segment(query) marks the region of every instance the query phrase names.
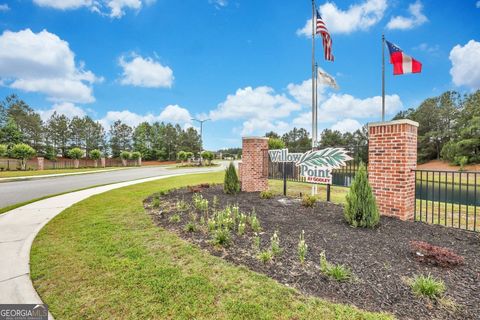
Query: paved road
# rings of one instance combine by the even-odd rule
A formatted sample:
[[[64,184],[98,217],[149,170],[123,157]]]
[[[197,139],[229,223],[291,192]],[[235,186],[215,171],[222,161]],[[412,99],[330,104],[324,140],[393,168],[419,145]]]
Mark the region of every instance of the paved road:
[[[128,181],[152,177],[183,173],[187,172],[192,173],[199,172],[197,173],[224,170],[223,166],[206,169],[181,169],[169,170],[165,167],[146,167],[114,171],[81,175],[45,178],[37,180],[20,181],[0,183],[0,208],[26,201],[46,196],[98,185]]]

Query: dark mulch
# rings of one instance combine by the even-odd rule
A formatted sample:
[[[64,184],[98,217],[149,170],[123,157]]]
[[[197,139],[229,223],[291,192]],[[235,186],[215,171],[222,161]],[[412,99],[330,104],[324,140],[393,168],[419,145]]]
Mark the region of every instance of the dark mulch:
[[[390,312],[402,319],[480,319],[480,239],[478,234],[451,228],[424,224],[419,222],[404,222],[394,218],[382,217],[380,226],[374,229],[351,228],[343,221],[343,207],[325,202],[317,203],[315,209],[302,207],[298,202],[291,201],[287,204],[279,203],[279,197],[267,200],[261,199],[258,193],[241,193],[235,196],[225,195],[221,186],[202,189],[202,195],[212,203],[214,194],[218,197],[221,209],[228,204],[238,204],[242,212],[249,212],[254,208],[263,228],[261,235],[263,250],[270,246],[270,236],[278,229],[283,254],[272,263],[265,265],[257,259],[252,244],[252,231],[240,237],[232,232],[232,244],[226,248],[212,246],[208,233],[200,231],[193,233],[183,231],[189,215],[184,213],[181,223],[170,223],[168,219],[171,213],[160,214],[161,209],[151,209],[151,197],[144,203],[158,224],[216,255],[236,264],[244,265],[253,270],[267,275],[282,283],[296,288],[302,292],[336,302],[352,304],[365,310]],[[452,268],[445,268],[422,263],[411,253],[409,243],[413,240],[425,241],[437,246],[445,247],[464,257],[464,264]],[[415,296],[407,283],[407,279],[420,274],[430,274],[443,280],[447,288],[443,302]],[[329,262],[346,265],[353,271],[356,280],[347,282],[338,282],[328,278],[319,271],[319,256],[324,249]],[[191,203],[192,193],[190,189],[180,189],[161,197],[162,201],[173,204],[180,198]],[[298,262],[297,247],[299,236],[304,229],[308,250],[307,261],[303,266]]]

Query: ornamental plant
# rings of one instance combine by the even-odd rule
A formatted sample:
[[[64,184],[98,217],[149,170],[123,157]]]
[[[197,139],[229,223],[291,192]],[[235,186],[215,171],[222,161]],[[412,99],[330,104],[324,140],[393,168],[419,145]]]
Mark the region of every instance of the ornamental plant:
[[[425,296],[431,299],[435,299],[441,297],[445,291],[446,287],[443,281],[434,277],[430,275],[424,276],[425,275],[416,276],[412,279],[410,285],[414,293],[419,296]]]
[[[352,276],[352,271],[351,273],[350,269],[343,265],[337,265],[329,263],[326,258],[325,252],[323,251],[320,256],[320,269],[322,273],[331,278],[337,281],[341,282],[349,280]]]
[[[67,153],[68,157],[72,159],[78,160],[81,159],[84,153],[80,148],[71,148]]]
[[[225,173],[224,182],[224,192],[227,194],[235,194],[239,192],[240,190],[240,184],[236,171],[234,164],[231,162]]]
[[[304,263],[308,249],[308,245],[306,244],[304,234],[304,230],[302,230],[299,241],[297,249],[298,253],[298,256],[301,263],[302,264]]]
[[[187,160],[187,155],[185,151],[179,151],[177,154],[177,159],[182,163]]]
[[[120,158],[123,160],[127,160],[131,158],[131,153],[127,151],[122,151],[120,154]]]
[[[7,154],[7,146],[4,144],[0,144],[0,157],[5,157]]]
[[[283,140],[276,138],[269,138],[268,144],[268,148],[272,150],[275,149],[282,149],[286,148],[285,142]]]
[[[346,204],[344,210],[344,216],[346,221],[353,227],[365,227],[372,228],[376,226],[380,219],[379,211],[376,202],[374,195],[368,180],[366,168],[364,164],[360,163],[358,171],[346,197]]]
[[[36,151],[33,148],[26,144],[22,143],[13,146],[11,153],[14,158],[22,160],[21,161],[21,168],[22,170],[26,170],[26,165],[28,160],[32,158],[36,155]]]
[[[98,165],[98,160],[101,158],[102,154],[100,150],[96,149],[90,151],[90,158],[94,160],[94,166],[97,167]]]
[[[204,151],[201,153],[201,157],[205,160],[206,160],[207,165],[210,165],[212,161],[214,158],[214,153],[210,151]]]
[[[134,163],[138,166],[139,165],[139,161],[141,157],[142,156],[140,152],[136,151],[135,151],[131,153],[130,158],[136,162]]]
[[[280,241],[277,230],[276,232],[275,230],[274,233],[271,238],[271,249],[270,247],[273,256],[277,257],[278,256],[281,254],[282,250],[280,246]]]

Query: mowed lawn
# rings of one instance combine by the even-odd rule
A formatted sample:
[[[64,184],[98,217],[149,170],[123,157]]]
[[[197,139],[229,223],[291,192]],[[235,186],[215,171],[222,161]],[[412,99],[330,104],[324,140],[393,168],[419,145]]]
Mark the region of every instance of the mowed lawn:
[[[391,319],[390,315],[369,313],[350,306],[336,304],[304,295],[267,277],[226,262],[182,240],[174,234],[154,225],[144,210],[142,200],[153,193],[172,188],[207,182],[222,182],[224,172],[178,177],[140,184],[112,191],[92,197],[69,208],[45,226],[34,242],[31,254],[31,276],[35,287],[56,319]]]
[[[60,174],[70,173],[89,172],[87,173],[99,172],[107,170],[119,170],[125,168],[119,167],[112,167],[108,168],[89,168],[67,169],[60,169],[42,170],[20,171],[0,171],[0,178],[24,177],[32,177],[41,175]]]

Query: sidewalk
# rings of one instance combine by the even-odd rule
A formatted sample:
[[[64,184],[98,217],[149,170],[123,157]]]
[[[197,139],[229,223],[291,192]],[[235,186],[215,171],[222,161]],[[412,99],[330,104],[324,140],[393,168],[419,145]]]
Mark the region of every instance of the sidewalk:
[[[35,202],[13,210],[6,213],[0,216],[0,255],[3,259],[0,259],[0,304],[39,304],[43,303],[34,288],[30,278],[30,267],[29,262],[31,246],[38,232],[53,218],[67,208],[91,196],[115,189],[140,183],[184,175],[192,173],[183,173],[179,174],[172,174],[113,184],[70,193]],[[50,314],[48,319],[53,319]]]
[[[74,175],[89,174],[105,172],[128,169],[130,168],[128,166],[127,168],[119,167],[120,168],[104,169],[77,172],[63,173],[53,174],[30,176],[10,177],[0,178],[0,183],[3,182],[8,182],[26,180],[32,180],[46,178],[64,176]],[[132,167],[129,169],[133,168],[135,167]]]

